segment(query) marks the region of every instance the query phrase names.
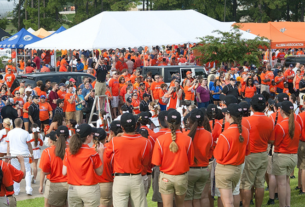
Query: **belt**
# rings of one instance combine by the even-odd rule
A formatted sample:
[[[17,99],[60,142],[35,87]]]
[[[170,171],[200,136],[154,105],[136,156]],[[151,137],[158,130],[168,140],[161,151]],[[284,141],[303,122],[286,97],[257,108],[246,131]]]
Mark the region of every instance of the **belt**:
[[[185,173],[180,174],[178,175],[183,175],[187,173],[186,171]],[[160,170],[161,173],[165,174],[167,173],[165,173],[161,171]],[[177,175],[172,175],[175,176],[179,176]]]
[[[192,169],[203,169],[207,168],[207,166],[205,167],[189,167]]]
[[[97,80],[97,82],[102,83],[106,82],[105,81],[101,81]]]
[[[293,154],[297,155],[297,153],[283,153],[275,152],[273,153],[280,154],[286,154],[295,155]]]
[[[115,173],[112,175],[117,176],[127,176],[140,175],[138,174],[123,173]]]
[[[152,173],[147,173],[147,175],[152,175]]]

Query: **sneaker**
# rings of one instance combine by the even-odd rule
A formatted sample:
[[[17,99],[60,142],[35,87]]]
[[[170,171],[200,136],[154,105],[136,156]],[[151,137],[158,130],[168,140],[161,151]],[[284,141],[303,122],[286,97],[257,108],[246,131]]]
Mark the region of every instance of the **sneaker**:
[[[250,204],[250,205],[254,205],[253,199],[251,199]]]
[[[29,196],[32,196],[32,192],[27,192],[25,193]]]
[[[270,197],[267,203],[267,205],[274,205],[275,204],[274,199],[270,199]]]
[[[18,196],[20,192],[14,192],[14,195],[17,196]]]
[[[275,199],[273,200],[278,200],[278,193],[275,193],[275,198],[274,196]]]
[[[240,205],[238,206],[243,207],[243,205],[242,201],[240,201]]]
[[[305,192],[300,191],[299,194],[300,195],[305,195]]]
[[[295,179],[296,177],[294,175],[289,177],[292,179]]]
[[[269,191],[269,187],[266,187],[265,191]]]
[[[301,188],[297,186],[296,185],[295,190],[300,190]]]

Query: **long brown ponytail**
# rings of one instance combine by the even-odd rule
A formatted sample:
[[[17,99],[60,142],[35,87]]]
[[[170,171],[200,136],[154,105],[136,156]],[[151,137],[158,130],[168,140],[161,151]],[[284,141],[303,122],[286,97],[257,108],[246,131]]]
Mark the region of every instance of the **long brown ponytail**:
[[[39,132],[37,131],[38,132],[33,132],[33,136],[35,141],[34,142],[35,146],[39,145],[38,144],[38,141],[39,137],[38,136]],[[31,128],[38,128],[38,125],[34,123]]]
[[[61,134],[62,135],[57,136],[56,134],[57,138],[57,139],[55,143],[55,154],[56,156],[61,158],[63,160],[64,158],[66,146],[66,141],[67,137],[66,136]]]
[[[294,115],[294,110],[290,110],[290,114],[288,114],[283,111],[288,117],[289,115],[289,135],[291,139],[293,139],[295,131]]]
[[[174,153],[176,153],[178,150],[179,149],[177,144],[176,141],[176,130],[179,129],[180,125],[181,124],[175,125],[175,121],[174,119],[172,123],[169,123],[169,127],[171,131],[171,135],[172,141],[169,147],[170,151]]]
[[[197,131],[198,126],[199,127],[202,127],[203,123],[202,124],[202,120],[197,120],[193,122],[190,118],[190,124],[191,126],[190,131],[188,135],[189,136],[193,139],[192,140],[193,142]],[[194,163],[197,164],[198,159],[194,156]]]
[[[79,137],[81,136],[77,133],[75,134],[70,138],[69,149],[71,154],[73,155],[77,154],[82,145],[86,140],[86,137]]]
[[[244,139],[242,135],[242,125],[241,124],[242,120],[242,116],[239,117],[231,116],[233,118],[233,122],[237,124],[240,135],[239,136],[239,140],[242,144],[244,140]]]

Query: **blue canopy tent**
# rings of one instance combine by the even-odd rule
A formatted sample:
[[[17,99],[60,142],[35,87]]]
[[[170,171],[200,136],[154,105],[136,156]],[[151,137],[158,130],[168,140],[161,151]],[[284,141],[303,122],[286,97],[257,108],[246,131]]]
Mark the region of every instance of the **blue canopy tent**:
[[[66,28],[62,26],[59,28],[59,29],[50,35],[46,37],[46,38],[50,37],[55,34],[61,33],[61,32],[66,30]]]
[[[42,39],[28,32],[26,29],[22,28],[21,30],[9,38],[5,39],[5,40],[0,42],[0,48],[15,49],[16,49],[16,55],[18,54],[17,51],[17,49],[25,49],[23,48],[27,45],[38,41]],[[17,56],[15,61],[16,65],[16,69],[17,67],[19,72],[20,69],[17,66]]]

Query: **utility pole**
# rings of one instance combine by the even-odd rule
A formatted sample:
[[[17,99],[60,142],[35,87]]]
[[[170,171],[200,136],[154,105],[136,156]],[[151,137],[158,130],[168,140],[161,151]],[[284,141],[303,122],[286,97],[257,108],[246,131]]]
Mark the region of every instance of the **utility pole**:
[[[40,27],[40,0],[38,0],[38,30]]]

